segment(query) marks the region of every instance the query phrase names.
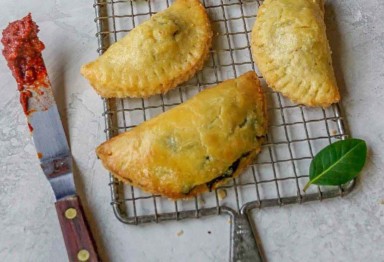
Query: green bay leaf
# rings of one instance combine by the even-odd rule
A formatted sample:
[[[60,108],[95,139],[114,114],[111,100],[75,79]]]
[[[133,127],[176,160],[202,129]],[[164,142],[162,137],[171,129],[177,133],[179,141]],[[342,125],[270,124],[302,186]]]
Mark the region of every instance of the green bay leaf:
[[[352,139],[341,140],[330,145],[321,150],[314,158],[311,162],[309,176],[310,180],[303,189],[305,192],[311,184],[322,185],[332,185],[332,186],[345,184],[355,178],[360,172],[365,164],[367,153],[367,147],[365,141],[360,139]]]

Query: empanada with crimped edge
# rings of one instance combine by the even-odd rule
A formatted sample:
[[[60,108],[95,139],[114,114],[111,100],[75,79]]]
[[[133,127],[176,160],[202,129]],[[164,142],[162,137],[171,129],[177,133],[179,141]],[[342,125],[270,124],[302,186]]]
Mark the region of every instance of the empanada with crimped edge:
[[[327,107],[334,103],[339,101],[340,97],[332,65],[331,53],[326,34],[326,29],[324,21],[324,0],[265,0],[258,12],[255,24],[252,31],[252,53],[258,67],[269,86],[297,103],[309,106],[316,106]]]
[[[173,199],[190,197],[211,189],[223,184],[232,177],[238,176],[253,160],[256,155],[261,149],[261,144],[267,131],[267,121],[265,101],[261,89],[259,81],[255,72],[249,72],[235,79],[228,80],[214,87],[204,90],[186,102],[141,124],[129,131],[119,135],[100,145],[96,151],[104,166],[118,179],[129,183],[153,194],[159,194]]]
[[[105,53],[96,60],[85,65],[81,69],[81,74],[87,79],[101,97],[146,97],[156,94],[164,93],[192,77],[196,72],[202,68],[205,61],[208,56],[212,41],[212,31],[210,22],[205,9],[198,0],[176,0],[169,8],[152,16],[149,20],[136,27],[124,37],[109,47]]]

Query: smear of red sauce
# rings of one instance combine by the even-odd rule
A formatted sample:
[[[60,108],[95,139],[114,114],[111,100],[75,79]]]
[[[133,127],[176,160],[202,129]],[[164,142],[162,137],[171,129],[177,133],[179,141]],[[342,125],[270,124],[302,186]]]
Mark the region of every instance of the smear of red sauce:
[[[24,91],[20,91],[20,102],[23,108],[24,113],[27,114],[28,114],[28,101],[31,96],[32,98],[32,94],[31,91],[27,90],[22,90]]]
[[[29,123],[28,122],[28,127],[31,133],[32,132],[33,132],[34,129],[33,128],[31,124]]]
[[[43,86],[48,87],[46,80],[47,80],[47,73],[41,53],[45,46],[39,39],[37,35],[39,31],[38,27],[32,19],[31,14],[29,14],[21,19],[11,23],[3,30],[1,42],[4,46],[3,55],[7,61],[9,67],[18,85],[18,89],[20,92],[20,103],[22,104],[25,114],[31,113],[28,110],[28,101],[32,94],[31,90],[38,91],[38,88]]]

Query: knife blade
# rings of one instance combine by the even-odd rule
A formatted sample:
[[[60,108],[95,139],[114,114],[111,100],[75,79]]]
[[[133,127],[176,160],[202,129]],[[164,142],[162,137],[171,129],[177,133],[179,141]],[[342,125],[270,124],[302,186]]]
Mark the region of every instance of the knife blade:
[[[76,193],[72,170],[72,158],[71,153],[60,118],[53,94],[51,86],[41,52],[45,47],[38,37],[38,27],[32,18],[30,13],[23,18],[10,23],[4,31],[1,41],[4,46],[3,54],[13,75],[16,80],[20,94],[20,101],[28,121],[28,126],[31,132],[41,167],[53,190],[56,200],[55,204],[68,255],[70,261],[99,261],[94,241],[79,198]]]

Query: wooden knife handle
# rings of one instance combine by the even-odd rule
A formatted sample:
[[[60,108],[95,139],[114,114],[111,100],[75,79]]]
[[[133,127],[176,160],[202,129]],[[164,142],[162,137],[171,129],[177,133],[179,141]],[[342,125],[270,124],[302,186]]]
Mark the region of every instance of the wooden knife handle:
[[[83,261],[94,262],[100,261],[96,250],[96,246],[83,210],[79,197],[73,196],[57,201],[55,204],[67,251],[69,260],[71,262]]]

